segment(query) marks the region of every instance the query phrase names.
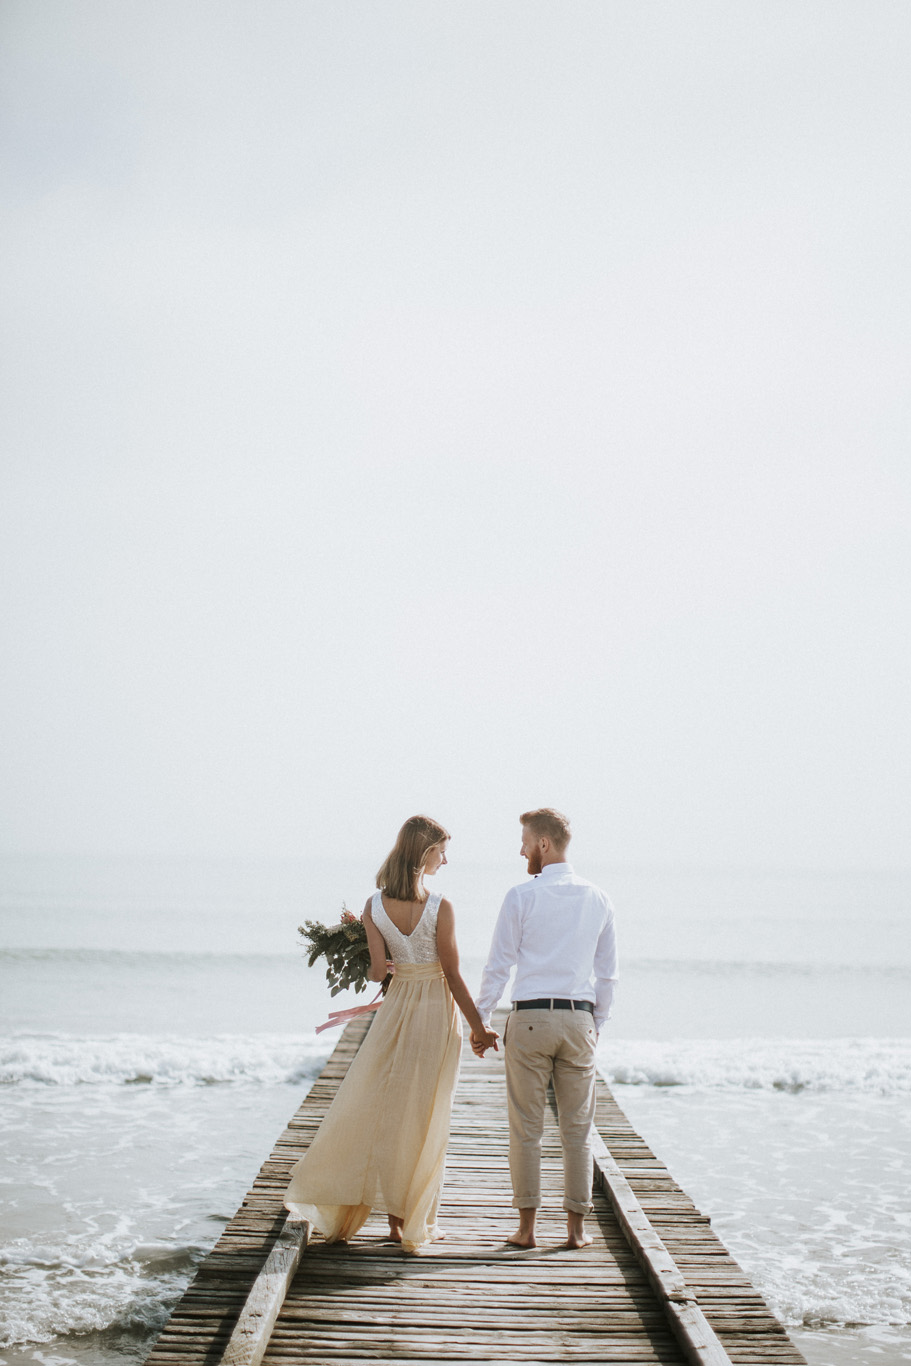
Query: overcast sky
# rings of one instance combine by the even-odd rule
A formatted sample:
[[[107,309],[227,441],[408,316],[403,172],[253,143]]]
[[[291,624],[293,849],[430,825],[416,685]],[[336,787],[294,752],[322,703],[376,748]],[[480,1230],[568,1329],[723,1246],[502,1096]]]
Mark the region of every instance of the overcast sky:
[[[0,10],[0,286],[5,317],[0,358],[2,634],[2,849],[338,855],[387,843],[404,817],[422,809],[450,826],[461,859],[512,855],[522,809],[552,803],[574,818],[576,863],[907,868],[911,827],[911,260],[911,7],[896,3],[399,0],[194,0],[5,0]]]

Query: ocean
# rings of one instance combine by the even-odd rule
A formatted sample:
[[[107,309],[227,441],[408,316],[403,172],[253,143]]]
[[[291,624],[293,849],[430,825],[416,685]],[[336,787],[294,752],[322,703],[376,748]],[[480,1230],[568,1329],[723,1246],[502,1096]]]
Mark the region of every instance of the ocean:
[[[139,1361],[334,1045],[333,1034],[315,1034],[317,1023],[349,998],[330,1000],[321,969],[307,968],[296,930],[305,917],[333,921],[344,903],[359,911],[372,888],[372,867],[365,862],[34,857],[0,858],[0,1361],[8,1366],[111,1366]],[[631,1120],[698,1204],[814,1366],[911,1360],[911,875],[647,870],[586,863],[579,850],[577,869],[608,889],[616,907],[622,957],[621,990],[598,1049],[602,1071]],[[519,860],[461,867],[456,856],[435,883],[455,904],[464,976],[475,989],[504,888],[524,875]]]

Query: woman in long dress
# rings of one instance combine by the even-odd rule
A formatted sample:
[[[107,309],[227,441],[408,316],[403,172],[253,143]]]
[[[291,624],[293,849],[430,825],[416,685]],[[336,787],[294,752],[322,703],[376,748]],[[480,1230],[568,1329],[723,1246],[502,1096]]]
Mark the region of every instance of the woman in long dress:
[[[460,973],[452,904],[437,893],[428,893],[423,882],[445,864],[449,834],[441,825],[424,816],[414,816],[402,826],[394,847],[377,874],[377,891],[365,904],[363,917],[371,959],[370,979],[382,981],[390,958],[395,966],[392,981],[372,1024],[306,1154],[293,1167],[284,1205],[297,1217],[307,1219],[329,1242],[351,1239],[374,1209],[388,1214],[391,1238],[409,1252],[442,1236],[436,1221],[443,1179],[452,1103],[458,1077],[462,1032],[459,1010],[465,1015],[473,1035],[485,1047],[496,1047],[497,1033],[485,1029]]]

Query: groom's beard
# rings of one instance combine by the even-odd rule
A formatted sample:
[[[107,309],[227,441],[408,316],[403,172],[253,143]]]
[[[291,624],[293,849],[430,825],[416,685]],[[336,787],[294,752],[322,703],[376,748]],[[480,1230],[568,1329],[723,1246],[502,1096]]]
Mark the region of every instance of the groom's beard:
[[[536,876],[542,871],[541,855],[539,850],[534,850],[531,854],[527,856],[527,870],[529,875]]]

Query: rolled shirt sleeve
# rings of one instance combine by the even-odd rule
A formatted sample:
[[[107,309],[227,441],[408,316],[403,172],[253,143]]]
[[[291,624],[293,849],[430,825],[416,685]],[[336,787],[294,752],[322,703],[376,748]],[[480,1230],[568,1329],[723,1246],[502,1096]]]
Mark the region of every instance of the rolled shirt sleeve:
[[[594,959],[595,999],[594,1022],[598,1032],[610,1017],[615,988],[619,978],[619,962],[613,908],[609,907],[607,921],[599,937]]]
[[[483,971],[476,1005],[483,1024],[489,1028],[490,1018],[502,995],[512,969],[517,963],[520,935],[519,901],[514,888],[506,895],[495,926],[487,962]]]

